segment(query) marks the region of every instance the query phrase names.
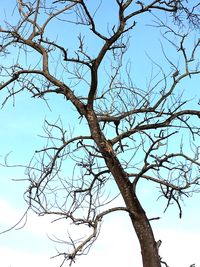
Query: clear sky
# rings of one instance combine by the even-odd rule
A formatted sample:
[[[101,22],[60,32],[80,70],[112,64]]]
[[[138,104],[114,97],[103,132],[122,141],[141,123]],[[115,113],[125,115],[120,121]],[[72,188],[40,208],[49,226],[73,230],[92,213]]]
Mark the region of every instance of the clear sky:
[[[5,155],[9,153],[8,163],[27,165],[34,151],[42,146],[41,138],[43,122],[46,117],[53,123],[60,115],[64,118],[66,125],[76,129],[81,126],[75,121],[77,117],[71,118],[71,106],[66,104],[65,100],[59,97],[55,101],[54,97],[49,96],[49,107],[40,99],[34,99],[26,92],[17,96],[14,103],[10,100],[0,111],[0,121],[1,125],[0,136],[0,159],[2,163]],[[141,184],[140,197],[149,217],[162,217],[159,221],[152,222],[156,238],[162,240],[160,254],[170,267],[188,267],[194,263],[200,267],[199,241],[200,237],[200,214],[199,209],[200,197],[199,193],[183,201],[183,218],[179,219],[177,206],[172,206],[163,214],[166,202],[156,200],[158,195],[154,193],[154,186],[150,185],[144,188]],[[67,234],[65,230],[66,225],[60,224],[58,228],[56,224],[52,223],[53,217],[38,217],[30,212],[25,225],[23,228],[23,220],[16,229],[0,235],[0,267],[42,267],[46,266],[51,267],[59,266],[62,259],[50,259],[56,252],[57,247],[64,251],[68,246],[54,243],[49,239],[55,235],[62,236]],[[112,266],[141,267],[140,249],[128,217],[121,213],[107,216],[103,221],[101,234],[87,256],[79,257],[74,267]],[[147,74],[151,72],[151,62],[146,54],[162,65],[163,69],[167,68],[167,62],[161,55],[162,51],[159,36],[159,31],[145,26],[150,23],[144,17],[138,21],[138,26],[131,33],[130,47],[126,57],[131,59],[134,82],[142,87],[147,83]],[[0,232],[12,227],[22,216],[26,208],[23,196],[28,184],[22,181],[12,181],[26,177],[23,168],[4,168],[0,166]],[[17,10],[12,14],[15,0],[8,1],[1,0],[0,21],[1,26],[4,16],[12,23],[16,19]],[[191,97],[200,98],[199,88],[200,78],[195,78],[185,83],[182,89],[185,89],[185,97]],[[114,13],[111,1],[103,16],[101,28],[105,27],[107,19],[114,20]],[[55,26],[47,31],[61,41],[64,35],[61,28]],[[67,43],[72,50],[74,44],[72,40],[77,33],[72,30],[65,29]],[[90,39],[88,46],[95,53],[99,45]],[[178,59],[165,42],[165,49],[178,63]],[[2,62],[7,62],[17,55],[12,54],[8,59],[4,58]],[[5,94],[0,92],[0,104],[5,98]],[[78,229],[72,229],[73,234],[77,233]],[[35,60],[31,58],[32,64]],[[101,14],[98,19],[102,19]]]

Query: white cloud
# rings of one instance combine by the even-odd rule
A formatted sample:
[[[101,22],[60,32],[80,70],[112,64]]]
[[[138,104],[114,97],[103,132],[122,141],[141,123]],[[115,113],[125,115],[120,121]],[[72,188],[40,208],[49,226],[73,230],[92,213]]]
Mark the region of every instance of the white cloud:
[[[0,220],[0,224],[11,225],[13,225],[13,222],[17,222],[17,220],[21,220],[20,219],[24,212],[17,209],[16,209],[9,204],[6,200],[2,199],[0,199],[0,207],[1,213]],[[1,233],[1,229],[0,231]]]
[[[182,230],[181,231],[177,229],[175,230],[164,229],[160,230],[160,229],[156,231],[160,238],[163,242],[160,248],[160,255],[162,256],[163,260],[166,260],[169,266],[172,267],[188,267],[192,264],[197,264],[194,266],[199,267],[200,265],[199,248],[200,232],[190,232],[189,229],[185,230],[186,231]]]
[[[41,252],[41,254],[37,254],[29,252],[20,251],[16,249],[12,249],[3,247],[0,246],[1,263],[1,267],[28,267],[26,266],[32,267],[36,267],[34,266],[40,267],[44,266],[53,267],[58,266],[59,262],[54,260],[50,260],[48,255]]]
[[[56,233],[61,237],[67,235],[66,225],[62,221],[59,225],[50,223],[51,219],[49,216],[39,217],[30,213],[27,225],[22,229],[18,231],[12,231],[1,236],[0,243],[1,267],[42,267],[46,266],[51,267],[58,267],[63,258],[50,259],[50,257],[56,254],[56,244],[47,239],[46,233]],[[104,219],[100,235],[98,239],[87,256],[83,256],[78,258],[74,267],[84,267],[82,266],[93,267],[112,266],[119,267],[124,266],[129,267],[142,267],[139,245],[128,216],[125,216],[125,212],[111,215]],[[190,232],[189,230],[179,229],[178,225],[174,225],[175,231],[166,227],[162,228],[155,227],[155,235],[162,240],[162,244],[160,250],[161,257],[166,260],[170,267],[189,267],[191,263],[196,263],[196,267],[200,267],[199,248],[200,232]],[[0,204],[1,214],[5,215],[0,217],[0,224],[11,224],[15,218],[18,218],[22,211],[15,209],[4,200],[0,200]],[[67,245],[60,246],[63,252],[67,250]],[[80,232],[76,230],[78,234]]]

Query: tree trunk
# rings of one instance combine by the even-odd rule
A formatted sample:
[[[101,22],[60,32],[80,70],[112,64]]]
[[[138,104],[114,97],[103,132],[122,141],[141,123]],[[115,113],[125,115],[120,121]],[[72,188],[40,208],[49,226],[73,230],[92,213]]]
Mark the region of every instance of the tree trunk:
[[[137,197],[135,193],[135,189],[133,188],[133,184],[131,183],[127,174],[122,167],[113,149],[112,145],[105,137],[99,126],[97,118],[95,114],[92,109],[88,109],[86,115],[92,136],[98,147],[103,156],[107,166],[115,180],[115,181],[124,200],[126,206],[129,211],[130,217],[134,228],[138,238],[140,244],[143,263],[143,267],[161,267],[160,259],[151,226],[145,212],[141,206]]]
[[[143,263],[143,267],[159,267],[161,266],[160,259],[158,252],[158,251],[154,237],[151,226],[147,217],[144,211],[140,205],[140,210],[138,214],[138,216],[134,216],[130,215],[133,226],[138,237],[141,249],[142,259]],[[135,204],[133,200],[132,206],[136,205]],[[138,201],[137,198],[135,201]]]
[[[161,267],[160,259],[157,248],[152,229],[148,219],[145,212],[141,206],[137,197],[134,191],[133,186],[124,173],[124,171],[119,163],[116,163],[112,169],[112,174],[117,184],[125,203],[128,210],[129,210],[129,214],[132,222],[132,224],[136,233],[140,244],[143,264],[143,267]]]

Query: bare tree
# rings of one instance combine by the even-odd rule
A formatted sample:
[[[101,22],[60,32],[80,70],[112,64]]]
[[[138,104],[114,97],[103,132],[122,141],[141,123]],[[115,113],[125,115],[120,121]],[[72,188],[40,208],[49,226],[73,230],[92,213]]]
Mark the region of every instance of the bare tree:
[[[150,222],[138,198],[136,190],[139,183],[153,182],[160,188],[160,196],[167,200],[166,210],[172,202],[178,205],[180,218],[182,214],[181,201],[184,196],[189,196],[191,192],[198,192],[200,162],[198,141],[200,134],[199,121],[200,115],[198,99],[191,100],[182,97],[181,85],[184,80],[190,81],[200,73],[199,61],[197,55],[200,43],[200,39],[195,39],[195,31],[199,31],[199,9],[200,5],[198,1],[177,0],[163,1],[159,0],[149,1],[116,0],[110,1],[60,0],[55,1],[37,0],[26,1],[17,0],[14,13],[16,22],[14,26],[8,21],[1,24],[1,54],[5,59],[14,56],[14,61],[9,61],[1,66],[1,82],[0,89],[7,92],[3,105],[22,91],[30,92],[33,98],[41,98],[48,104],[47,95],[55,95],[60,100],[59,96],[64,97],[67,105],[73,106],[71,115],[63,109],[63,114],[80,123],[80,128],[70,131],[65,128],[60,118],[55,122],[44,121],[45,142],[44,148],[35,152],[34,156],[26,170],[27,178],[30,184],[25,194],[28,206],[39,214],[52,214],[59,219],[71,220],[75,225],[87,225],[92,233],[87,238],[76,241],[69,237],[70,251],[58,252],[58,256],[63,256],[63,264],[68,259],[72,264],[77,256],[87,252],[98,236],[102,219],[106,215],[116,211],[122,211],[129,215],[140,244],[144,267],[159,267],[167,264],[161,260]],[[139,27],[141,18],[146,18],[147,23],[162,33],[163,64],[149,57],[156,72],[152,71],[147,84],[142,81],[140,86],[135,86],[130,61],[125,62],[129,45],[138,41],[130,36]],[[123,197],[124,203],[122,207],[111,206],[111,202],[119,195]],[[112,7],[113,14],[105,24],[104,12]],[[62,24],[62,31],[56,31]],[[178,57],[169,55],[174,52]],[[110,196],[105,192],[111,191]]]

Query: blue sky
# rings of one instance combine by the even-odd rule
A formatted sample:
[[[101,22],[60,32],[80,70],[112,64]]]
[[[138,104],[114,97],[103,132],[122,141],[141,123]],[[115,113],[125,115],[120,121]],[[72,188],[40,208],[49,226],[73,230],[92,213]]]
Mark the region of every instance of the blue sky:
[[[3,160],[5,155],[9,153],[8,163],[27,165],[35,150],[41,147],[43,140],[38,136],[42,134],[42,126],[44,119],[48,118],[51,122],[56,121],[60,114],[64,121],[66,127],[82,130],[83,126],[78,123],[76,115],[71,110],[71,106],[61,97],[56,98],[49,96],[49,104],[51,109],[40,99],[32,99],[28,93],[22,93],[16,97],[14,105],[11,99],[0,111],[1,130],[0,135],[0,160]],[[166,203],[161,200],[157,201],[158,196],[153,185],[147,182],[139,187],[141,201],[146,209],[149,217],[161,216],[161,219],[152,223],[154,228],[156,238],[162,240],[161,257],[168,262],[170,267],[189,267],[191,263],[196,263],[196,267],[200,266],[199,246],[200,232],[200,218],[199,207],[200,195],[195,195],[191,198],[185,199],[183,206],[183,219],[179,219],[177,206],[172,206],[163,214]],[[4,234],[0,235],[0,245],[1,267],[47,266],[52,267],[59,265],[61,259],[49,259],[55,254],[57,245],[62,251],[67,247],[56,244],[49,240],[48,236],[52,237],[55,233],[61,236],[66,234],[65,227],[62,223],[58,226],[51,223],[54,218],[44,217],[38,217],[30,212],[26,225],[21,230],[13,230]],[[102,231],[96,243],[88,255],[79,259],[74,267],[93,266],[128,266],[141,267],[141,262],[139,246],[127,216],[119,213],[105,218],[102,227]],[[149,27],[143,27],[149,23],[144,17],[137,21],[138,25],[131,34],[130,47],[126,57],[131,58],[132,72],[135,84],[146,86],[152,66],[147,54],[166,69],[170,69],[166,61],[161,55],[160,35],[158,31]],[[0,208],[1,212],[0,225],[0,231],[3,231],[19,220],[26,207],[23,196],[28,184],[22,181],[16,182],[11,179],[20,179],[25,177],[23,168],[6,168],[0,167]],[[186,81],[180,90],[185,89],[185,97],[196,97],[192,107],[196,107],[197,101],[200,97],[199,90],[200,78],[194,78]],[[16,11],[12,14],[13,8],[10,3],[15,4],[14,0],[10,1],[2,0],[2,4],[1,17],[6,13],[10,23],[15,19]],[[65,28],[66,40],[72,51],[74,44],[71,40],[77,35],[76,31]],[[64,35],[58,25],[48,29],[49,33],[61,40]],[[103,21],[109,18],[112,22],[111,9],[113,16],[112,2],[104,14]],[[91,39],[87,45],[95,55],[99,45]],[[177,63],[179,59],[176,53],[169,50],[168,44],[164,42],[166,51]],[[8,60],[3,58],[3,62],[9,62],[16,54],[11,54]],[[0,102],[4,101],[5,95],[2,91],[0,97]],[[75,235],[77,229],[71,229]],[[117,200],[121,205],[121,199]],[[34,63],[33,58],[29,60]],[[105,26],[102,22],[101,27]]]

